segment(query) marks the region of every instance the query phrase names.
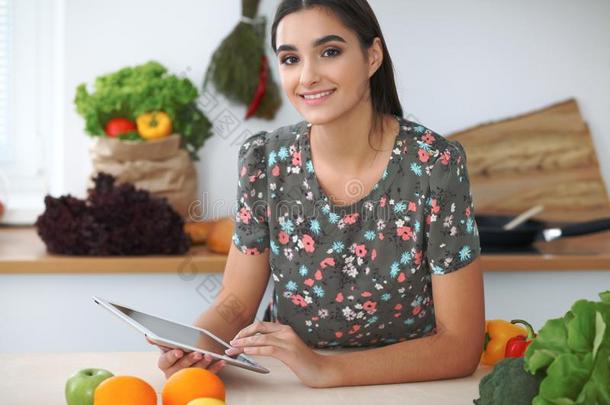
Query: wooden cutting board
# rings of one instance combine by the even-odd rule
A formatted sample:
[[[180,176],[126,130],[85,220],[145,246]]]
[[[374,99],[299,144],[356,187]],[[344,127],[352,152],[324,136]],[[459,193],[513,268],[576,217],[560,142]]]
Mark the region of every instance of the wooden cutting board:
[[[489,122],[461,131],[446,135],[452,140],[457,140],[466,148],[467,162],[476,214],[518,214],[537,204],[543,204],[546,210],[535,218],[548,221],[571,222],[610,217],[610,201],[599,167],[594,145],[587,125],[581,116],[576,99],[570,99],[535,111],[496,121]]]

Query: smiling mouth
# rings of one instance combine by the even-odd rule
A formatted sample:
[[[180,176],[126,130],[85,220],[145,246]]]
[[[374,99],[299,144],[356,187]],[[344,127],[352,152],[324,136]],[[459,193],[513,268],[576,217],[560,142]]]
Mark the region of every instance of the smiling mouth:
[[[304,99],[307,100],[314,100],[323,98],[332,94],[337,90],[333,89],[328,91],[317,93],[313,95],[306,95],[300,94],[299,96]]]

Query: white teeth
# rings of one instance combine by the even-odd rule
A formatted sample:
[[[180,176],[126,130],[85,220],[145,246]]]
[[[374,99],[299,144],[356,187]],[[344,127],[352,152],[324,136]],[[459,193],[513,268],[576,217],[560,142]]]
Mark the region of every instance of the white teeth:
[[[325,93],[320,93],[313,95],[305,95],[303,96],[304,98],[309,100],[314,99],[318,99],[322,97],[326,96],[332,93],[334,90],[333,91],[323,92]]]

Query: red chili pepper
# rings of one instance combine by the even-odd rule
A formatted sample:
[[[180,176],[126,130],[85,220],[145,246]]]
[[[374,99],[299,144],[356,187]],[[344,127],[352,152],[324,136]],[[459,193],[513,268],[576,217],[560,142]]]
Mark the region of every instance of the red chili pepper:
[[[536,335],[534,332],[533,327],[527,322],[523,320],[513,320],[510,322],[514,324],[521,323],[526,327],[528,334],[527,336],[522,335],[518,335],[513,337],[508,340],[506,345],[505,352],[505,358],[514,357],[523,357],[524,353],[531,342]]]
[[[261,59],[261,66],[259,76],[259,82],[257,87],[253,98],[247,110],[246,114],[245,119],[247,119],[254,115],[257,109],[260,104],[265,93],[268,75],[268,66],[267,59],[264,54]]]

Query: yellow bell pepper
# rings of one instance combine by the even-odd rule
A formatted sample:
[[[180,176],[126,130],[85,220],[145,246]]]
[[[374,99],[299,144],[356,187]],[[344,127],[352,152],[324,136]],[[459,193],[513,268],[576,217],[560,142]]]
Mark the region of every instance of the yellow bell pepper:
[[[136,119],[136,123],[138,132],[142,138],[149,140],[162,138],[172,134],[172,121],[168,114],[162,111],[154,111],[139,115]]]
[[[528,335],[527,330],[522,327],[505,320],[487,320],[485,323],[485,342],[481,358],[481,363],[487,365],[494,365],[505,357],[505,348],[508,340],[517,335]]]

